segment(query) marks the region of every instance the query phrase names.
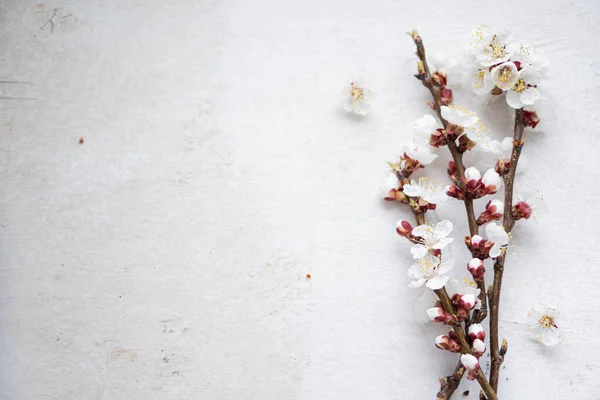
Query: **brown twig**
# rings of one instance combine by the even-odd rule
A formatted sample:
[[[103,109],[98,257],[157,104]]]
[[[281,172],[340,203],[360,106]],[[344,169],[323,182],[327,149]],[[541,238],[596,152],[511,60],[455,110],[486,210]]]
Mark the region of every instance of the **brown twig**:
[[[461,324],[458,322],[453,325],[453,329],[459,341],[461,348],[461,354],[471,354],[471,351],[469,341]],[[488,400],[498,400],[495,392],[486,378],[482,370],[478,371],[476,378],[485,394]],[[445,288],[443,288],[434,291],[440,300],[445,311],[449,313],[453,316],[456,316],[455,311],[451,301]],[[457,387],[460,380],[458,380]]]
[[[494,264],[494,278],[492,291],[490,297],[490,319],[489,323],[490,331],[491,362],[490,379],[490,384],[496,392],[498,387],[500,366],[503,362],[506,349],[502,350],[499,345],[498,326],[498,314],[500,302],[500,297],[504,267],[506,259],[506,252],[497,258]],[[522,139],[525,125],[523,118],[523,109],[518,109],[515,113],[514,136],[513,147],[508,172],[502,176],[505,184],[505,192],[503,226],[506,232],[511,232],[515,222],[512,212],[512,208],[514,184],[514,179],[522,147],[524,143]]]
[[[441,113],[441,90],[435,86],[427,61],[425,49],[421,38],[416,31],[412,31],[411,36],[417,48],[416,54],[422,64],[423,70],[423,75],[419,77],[423,84],[430,92],[434,101],[433,108],[444,129],[448,127],[448,122],[443,117]],[[459,361],[454,373],[447,378],[438,394],[438,398],[443,400],[450,399],[455,390],[457,389],[464,373],[459,373],[462,366]],[[465,184],[465,167],[463,161],[463,155],[458,149],[454,141],[449,141],[447,146],[452,156],[456,169],[458,178],[456,183],[460,190],[464,190]],[[479,300],[482,307],[478,310],[474,311],[472,321],[465,321],[465,330],[470,323],[479,323],[487,317],[487,298],[485,280],[478,282],[478,287],[480,291]],[[470,233],[471,236],[477,235],[479,228],[475,215],[474,208],[473,199],[467,198],[464,201]]]

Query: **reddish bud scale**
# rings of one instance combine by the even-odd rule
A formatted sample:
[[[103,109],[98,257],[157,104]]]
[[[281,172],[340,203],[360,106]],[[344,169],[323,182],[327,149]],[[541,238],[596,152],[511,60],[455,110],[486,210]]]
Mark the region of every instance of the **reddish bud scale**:
[[[442,104],[446,106],[452,103],[453,99],[453,95],[452,90],[445,88],[444,87],[441,91],[441,95],[440,100]]]
[[[444,146],[448,144],[448,141],[446,137],[444,129],[440,128],[436,130],[436,132],[430,135],[429,144],[434,147],[439,148],[440,146]]]
[[[495,171],[501,176],[508,174],[510,167],[510,159],[502,160],[501,159],[496,162],[495,169]]]
[[[408,197],[399,189],[391,189],[389,192],[388,196],[384,197],[384,200],[389,201],[398,201],[404,203],[408,203]]]
[[[493,242],[486,240],[482,238],[479,242],[472,242],[471,237],[465,237],[465,243],[475,258],[482,260],[484,260],[489,257],[489,252],[494,244]]]
[[[448,196],[459,200],[463,200],[465,197],[462,191],[455,185],[449,185],[446,191],[446,193]]]
[[[454,161],[450,161],[448,164],[447,172],[450,177],[452,180],[452,181],[456,182],[458,178],[457,177],[457,170],[456,165]]]
[[[514,219],[517,220],[523,219],[528,219],[532,216],[533,211],[532,207],[526,202],[525,201],[521,201],[516,204],[512,209],[512,214]]]
[[[524,124],[528,127],[535,128],[540,121],[539,117],[535,111],[523,111],[523,120]]]
[[[462,153],[463,153],[474,148],[476,144],[476,143],[470,140],[467,135],[463,135],[458,138],[458,150]]]

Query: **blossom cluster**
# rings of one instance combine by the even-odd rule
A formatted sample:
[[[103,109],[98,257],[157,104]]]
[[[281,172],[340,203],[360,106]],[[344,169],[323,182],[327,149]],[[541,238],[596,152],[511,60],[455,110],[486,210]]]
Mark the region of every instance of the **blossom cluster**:
[[[448,77],[442,72],[418,62],[416,77],[438,95],[431,107],[437,114],[439,121],[432,115],[425,115],[414,122],[412,142],[401,145],[399,158],[388,163],[390,170],[381,187],[381,194],[384,199],[409,205],[417,217],[417,224],[402,219],[396,223],[396,233],[413,244],[409,250],[414,261],[407,271],[411,288],[426,288],[435,292],[440,300],[426,311],[429,319],[448,328],[448,332],[435,338],[434,344],[438,349],[461,354],[461,362],[468,372],[468,379],[476,379],[480,372],[479,358],[486,353],[486,332],[480,323],[485,317],[485,268],[498,262],[507,250],[510,237],[503,224],[507,217],[514,221],[529,219],[533,211],[533,201],[520,200],[506,210],[504,202],[492,197],[501,189],[516,151],[520,152],[521,143],[511,137],[495,141],[481,119],[473,111],[454,105],[452,92],[448,87]],[[541,56],[537,51],[529,46],[513,44],[508,33],[494,32],[485,26],[474,30],[474,40],[471,44],[474,51],[475,71],[472,87],[477,94],[505,95],[509,106],[520,110],[524,127],[534,128],[541,120],[531,107],[539,97],[539,75],[537,62]],[[456,264],[450,248],[454,243],[452,222],[446,219],[436,223],[426,223],[425,215],[449,198],[469,202],[475,207],[474,200],[484,199],[483,209],[472,225],[476,225],[475,234],[465,237],[465,244],[471,254],[471,260],[465,265],[470,277],[462,279],[450,278],[449,274]],[[454,163],[455,158],[447,164],[447,172],[452,183],[444,184],[422,174],[438,157],[437,150],[446,146],[454,155],[477,149],[495,155],[496,163],[494,167],[481,172],[477,167]],[[529,329],[535,340],[546,345],[557,344],[561,338],[558,330],[559,312],[554,308],[539,306],[530,313]],[[360,114],[364,108],[364,87],[351,83],[347,93],[348,107]],[[413,39],[418,46],[420,38],[413,33]],[[506,352],[507,345],[505,341],[499,351]],[[478,319],[479,312],[483,312],[483,317]]]
[[[470,45],[475,61],[473,67],[471,87],[476,94],[483,95],[490,93],[497,95],[505,93],[507,102],[510,107],[517,109],[533,105],[540,97],[539,85],[540,81],[540,71],[542,56],[538,50],[528,45],[515,43],[508,32],[500,30],[495,30],[485,24],[474,29]],[[538,122],[531,121],[533,128]]]

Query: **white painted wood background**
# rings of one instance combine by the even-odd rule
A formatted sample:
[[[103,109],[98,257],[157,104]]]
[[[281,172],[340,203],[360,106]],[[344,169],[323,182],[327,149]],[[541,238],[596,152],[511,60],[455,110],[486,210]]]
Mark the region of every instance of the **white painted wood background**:
[[[539,222],[518,225],[506,273],[501,328],[511,345],[501,376],[501,399],[600,400],[600,357],[598,312],[600,267],[597,255],[600,183],[598,168],[599,5],[598,1],[398,1],[384,0],[210,1],[174,0],[36,1],[4,0],[0,3],[0,399],[15,400],[69,399],[362,400],[433,399],[438,389],[437,378],[449,372],[457,359],[432,347],[440,327],[422,324],[415,310],[425,306],[407,286],[408,244],[393,233],[396,220],[408,215],[402,208],[383,204],[376,193],[385,165],[411,133],[412,121],[425,113],[427,94],[413,77],[413,46],[405,32],[418,27],[430,52],[448,55],[462,50],[474,25],[486,22],[509,27],[518,38],[542,48],[552,63],[542,89],[546,97],[540,133],[528,137],[526,171],[519,177],[544,193],[547,206]],[[556,348],[543,348],[526,338],[525,312],[536,300],[558,304],[570,313],[564,342]],[[340,110],[340,89],[358,75],[371,85],[373,111],[366,119],[351,118]],[[481,115],[503,136],[510,131],[510,118],[500,102]],[[457,201],[439,208],[438,218],[459,216],[457,238],[467,232]],[[466,91],[456,90],[457,103],[483,110]],[[477,398],[477,385],[468,383],[460,391],[471,389],[470,399]]]

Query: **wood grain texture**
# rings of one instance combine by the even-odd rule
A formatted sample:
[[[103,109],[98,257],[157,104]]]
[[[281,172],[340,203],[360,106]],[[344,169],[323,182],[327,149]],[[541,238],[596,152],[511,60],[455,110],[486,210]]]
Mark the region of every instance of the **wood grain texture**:
[[[595,249],[599,238],[598,92],[600,88],[598,33],[599,5],[594,1],[504,1],[501,14],[492,2],[455,1],[450,4],[433,1],[190,1],[50,1],[39,4],[7,0],[0,3],[0,368],[0,400],[66,399],[342,400],[435,398],[439,378],[452,372],[457,358],[433,348],[441,328],[421,322],[430,299],[408,288],[409,245],[394,234],[395,221],[410,214],[377,198],[378,183],[402,142],[410,139],[413,121],[427,112],[428,94],[413,77],[415,48],[405,32],[418,27],[432,57],[463,49],[475,24],[505,24],[518,38],[545,51],[552,66],[543,82],[539,132],[527,135],[515,193],[542,190],[547,208],[539,212],[540,223],[517,224],[504,276],[500,330],[511,346],[501,371],[500,392],[503,399],[597,400],[600,353],[595,294],[600,271]],[[570,313],[563,344],[547,349],[527,339],[526,310],[537,301],[556,304]],[[478,110],[498,139],[512,132],[512,114],[500,100],[489,107],[451,82],[457,103]],[[372,113],[356,119],[342,111],[340,92],[348,80],[363,77],[372,90]],[[468,233],[461,203],[449,201],[437,210],[438,218],[454,218],[457,239]],[[465,379],[458,391],[476,400],[479,390]],[[437,161],[436,178],[444,179],[446,154]],[[464,163],[485,168],[485,162],[469,154]],[[456,256],[468,261],[467,249],[455,246]],[[483,211],[484,201],[475,201],[475,212]],[[458,262],[458,274],[467,272]]]

